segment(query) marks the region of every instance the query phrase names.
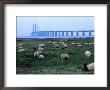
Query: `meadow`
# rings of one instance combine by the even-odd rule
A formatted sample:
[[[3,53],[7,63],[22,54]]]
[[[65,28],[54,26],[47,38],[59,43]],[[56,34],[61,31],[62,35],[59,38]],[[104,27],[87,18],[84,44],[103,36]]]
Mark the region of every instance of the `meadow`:
[[[17,44],[16,51],[16,74],[94,74],[94,72],[88,71],[83,71],[81,68],[84,62],[85,63],[90,63],[94,62],[94,55],[93,55],[90,57],[89,58],[85,57],[84,52],[87,51],[92,51],[90,52],[94,54],[94,45],[84,45],[85,41],[86,43],[90,43],[94,42],[94,38],[70,38],[66,39],[58,38],[48,38],[44,39],[26,38],[17,38],[16,41],[16,46]],[[37,52],[38,45],[41,43],[43,43],[47,46],[44,49],[44,59],[40,60],[37,60],[33,55],[36,50]],[[50,41],[54,41],[59,43],[60,41],[61,40],[67,43],[68,47],[64,49],[58,48],[53,47],[53,44],[49,44],[48,42]],[[67,61],[62,62],[60,55],[63,53],[68,53],[70,57],[69,58]],[[18,52],[18,44],[23,44],[23,47],[28,49],[25,51],[27,52]],[[76,45],[72,45],[73,42],[78,43],[82,43],[80,44],[83,46],[79,47]]]

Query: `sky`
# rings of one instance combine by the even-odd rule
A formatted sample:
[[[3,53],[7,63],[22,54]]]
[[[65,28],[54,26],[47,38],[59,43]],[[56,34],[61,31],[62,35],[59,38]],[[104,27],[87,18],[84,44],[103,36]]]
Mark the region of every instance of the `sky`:
[[[94,17],[92,16],[17,16],[16,19],[16,24],[17,24],[16,28],[17,32],[17,36],[30,36],[30,34],[33,30],[33,24],[37,24],[38,26],[38,30],[41,31],[70,31],[85,30],[89,31],[90,30],[94,30]]]

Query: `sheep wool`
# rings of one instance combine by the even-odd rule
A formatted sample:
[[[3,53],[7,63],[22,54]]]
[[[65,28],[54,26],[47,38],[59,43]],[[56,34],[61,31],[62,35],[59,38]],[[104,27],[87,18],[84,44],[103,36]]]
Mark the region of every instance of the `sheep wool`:
[[[38,57],[39,59],[43,59],[44,57],[44,55],[39,55]]]
[[[91,56],[91,52],[89,51],[85,51],[85,55],[86,57],[90,57]]]
[[[62,63],[64,59],[65,60],[69,58],[69,55],[67,54],[62,54],[61,53]]]
[[[39,55],[38,51],[36,52],[34,52],[34,57],[38,57]]]
[[[87,66],[88,70],[93,71],[94,71],[94,63],[89,64]]]

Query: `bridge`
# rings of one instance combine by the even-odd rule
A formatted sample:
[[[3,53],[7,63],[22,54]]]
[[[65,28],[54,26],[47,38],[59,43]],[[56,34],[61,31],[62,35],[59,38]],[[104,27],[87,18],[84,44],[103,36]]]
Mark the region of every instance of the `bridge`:
[[[39,31],[38,28],[38,24],[36,28],[36,24],[33,24],[33,32],[31,34],[32,37],[50,37],[51,38],[52,37],[57,38],[58,37],[63,38],[67,37],[65,38],[79,37],[94,37],[94,30],[90,30],[86,31],[87,30],[72,31]]]

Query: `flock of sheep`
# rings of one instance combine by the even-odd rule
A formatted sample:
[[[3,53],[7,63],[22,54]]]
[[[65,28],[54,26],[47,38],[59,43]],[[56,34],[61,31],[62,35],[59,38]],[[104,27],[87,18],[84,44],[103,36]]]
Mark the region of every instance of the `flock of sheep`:
[[[33,56],[35,59],[40,61],[40,60],[45,58],[44,52],[46,47],[47,47],[47,45],[43,43],[39,43],[37,49],[36,47],[34,54],[33,52]],[[60,49],[64,50],[69,47],[67,42],[68,40],[63,41],[63,40],[58,41],[60,42],[50,41],[46,42],[49,44],[50,44],[55,48],[62,48]],[[82,68],[81,66],[81,68],[85,71],[89,71],[87,70],[91,71],[94,71],[94,62],[92,63],[88,63],[90,64],[84,63]],[[86,43],[86,42],[82,44],[83,43],[79,43],[71,42],[71,45],[79,47],[82,47],[84,45],[94,45],[94,42],[90,43]],[[60,58],[61,56],[61,61],[62,63],[66,61],[67,59],[68,61],[70,57],[68,53],[61,53]],[[21,47],[24,45],[22,44],[18,44],[17,47],[18,47],[17,52],[20,53],[25,52],[29,49],[27,48]],[[88,50],[86,51],[84,51],[84,56],[88,58],[92,56],[94,54],[92,53]]]

